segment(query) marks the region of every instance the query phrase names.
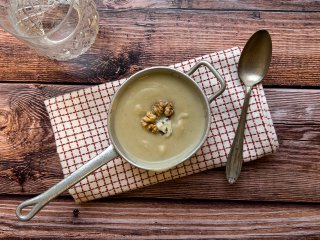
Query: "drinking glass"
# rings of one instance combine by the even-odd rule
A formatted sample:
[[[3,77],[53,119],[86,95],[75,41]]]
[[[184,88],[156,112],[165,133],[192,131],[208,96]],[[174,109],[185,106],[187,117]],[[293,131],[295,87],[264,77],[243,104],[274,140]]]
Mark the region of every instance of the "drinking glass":
[[[0,25],[3,29],[26,43],[30,47],[34,49],[39,54],[57,60],[68,60],[76,57],[87,51],[94,42],[98,31],[98,26],[99,18],[96,6],[93,0],[0,0]]]

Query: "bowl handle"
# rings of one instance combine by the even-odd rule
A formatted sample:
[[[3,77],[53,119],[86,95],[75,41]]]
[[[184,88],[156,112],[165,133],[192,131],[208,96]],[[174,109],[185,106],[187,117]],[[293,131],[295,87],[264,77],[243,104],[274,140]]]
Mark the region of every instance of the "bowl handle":
[[[212,96],[208,97],[209,104],[210,102],[211,104],[213,100],[217,98],[217,97],[223,93],[226,87],[226,83],[225,81],[217,70],[208,62],[204,60],[201,61],[196,63],[186,74],[190,76],[201,66],[206,66],[214,75],[220,83],[221,85],[220,89],[215,93]]]
[[[16,215],[19,220],[24,221],[28,221],[33,217],[48,203],[62,193],[67,190],[87,176],[111,160],[118,156],[119,156],[112,144],[108,148],[91,160],[86,163],[67,177],[43,193],[39,195],[20,204],[16,209]],[[22,210],[28,207],[32,207],[27,214],[23,214]]]

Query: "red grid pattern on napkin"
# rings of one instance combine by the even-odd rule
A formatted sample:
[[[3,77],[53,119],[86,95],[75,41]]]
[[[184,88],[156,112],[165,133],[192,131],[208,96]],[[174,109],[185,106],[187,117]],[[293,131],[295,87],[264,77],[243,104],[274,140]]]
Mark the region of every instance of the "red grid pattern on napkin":
[[[232,143],[240,114],[244,95],[244,88],[238,77],[237,70],[237,65],[241,52],[240,48],[234,48],[207,55],[170,66],[184,72],[188,71],[197,61],[207,60],[218,70],[227,83],[226,91],[212,103],[212,121],[208,137],[200,150],[189,160],[165,172],[155,172],[143,170],[133,166],[119,157],[109,162],[69,190],[76,202],[83,202],[116,194],[157,183],[181,177],[224,165]],[[63,172],[65,177],[69,175],[78,168],[101,152],[110,144],[107,131],[107,117],[109,105],[114,94],[125,80],[111,82],[73,92],[54,98],[45,101],[52,126]],[[251,161],[273,152],[278,148],[278,143],[262,85],[258,85],[253,90],[247,120],[244,144],[244,162]],[[208,96],[219,90],[219,84],[211,72],[204,67],[200,67],[192,76]]]

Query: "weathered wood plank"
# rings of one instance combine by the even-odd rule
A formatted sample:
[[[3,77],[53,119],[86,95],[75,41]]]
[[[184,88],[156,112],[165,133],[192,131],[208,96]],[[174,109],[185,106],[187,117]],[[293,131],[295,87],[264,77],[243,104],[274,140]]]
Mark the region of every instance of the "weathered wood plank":
[[[118,9],[120,10],[127,9],[166,8],[172,9],[170,8],[186,9],[190,10],[195,9],[225,10],[256,10],[299,11],[320,11],[320,5],[319,1],[313,0],[295,0],[291,1],[285,0],[286,1],[281,0],[261,1],[257,0],[253,1],[251,0],[231,1],[209,0],[176,0],[172,1],[162,0],[138,0],[140,1],[128,0],[117,1],[111,0],[107,0],[103,1],[97,1],[97,5],[101,8],[105,7],[109,9]]]
[[[240,239],[256,238],[261,239],[306,239],[317,239],[320,234],[320,210],[319,205],[289,204],[244,203],[200,201],[148,200],[144,199],[128,200],[112,200],[88,203],[78,206],[68,199],[56,200],[43,209],[34,219],[26,223],[18,221],[14,215],[15,207],[26,198],[0,198],[0,236],[5,239],[22,237],[48,239],[73,239],[77,238],[86,239]],[[79,214],[76,218],[73,213],[74,209],[79,209]]]
[[[129,196],[157,197],[180,198],[197,198],[216,199],[249,200],[305,202],[320,202],[319,193],[320,189],[319,185],[320,175],[319,177],[320,158],[318,157],[320,148],[320,144],[308,141],[301,142],[284,140],[280,142],[282,147],[279,152],[273,155],[245,165],[243,167],[241,175],[236,185],[230,185],[226,182],[224,168],[209,171],[181,179],[174,182],[174,192],[172,188],[173,184],[167,182],[159,184],[155,187],[149,187],[141,189],[126,195]]]
[[[273,57],[270,71],[265,81],[265,85],[320,86],[320,82],[317,71],[320,60],[320,33],[318,27],[320,23],[320,14],[316,12],[258,11],[254,10],[244,11],[210,11],[210,9],[200,10],[160,9],[112,10],[102,7],[99,9],[100,15],[100,31],[96,42],[88,53],[74,60],[66,62],[56,62],[38,56],[15,38],[1,31],[0,36],[0,80],[5,81],[34,82],[41,82],[96,83],[108,81],[127,76],[141,68],[157,65],[167,65],[220,50],[236,46],[243,46],[252,33],[263,28],[270,31],[273,41]],[[123,1],[117,1],[118,5]]]
[[[223,169],[209,171],[174,181],[161,184],[126,194],[127,196],[154,197],[196,198],[215,199],[271,200],[315,202],[320,202],[320,177],[319,173],[320,165],[320,90],[266,89],[267,96],[281,144],[280,151],[272,156],[266,157],[255,162],[245,165],[239,182],[234,187],[227,184],[224,175]],[[59,181],[62,177],[50,124],[42,100],[68,92],[85,86],[41,85],[13,84],[1,84],[0,91],[0,193],[7,194],[38,194]]]

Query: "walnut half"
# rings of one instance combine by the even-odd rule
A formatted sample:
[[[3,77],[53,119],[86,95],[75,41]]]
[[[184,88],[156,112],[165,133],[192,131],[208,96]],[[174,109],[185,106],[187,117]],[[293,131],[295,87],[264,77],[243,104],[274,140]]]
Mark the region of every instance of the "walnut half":
[[[173,104],[170,102],[169,101],[164,110],[164,115],[167,117],[171,117],[174,113]]]
[[[152,107],[152,112],[158,116],[165,115],[167,117],[171,117],[173,114],[174,113],[173,108],[173,104],[171,102],[165,101],[160,100],[159,102],[155,103]]]
[[[152,123],[156,121],[157,117],[154,113],[150,112],[145,113],[147,114],[141,119],[145,122],[148,123]]]
[[[158,131],[158,129],[156,125],[156,121],[157,117],[154,113],[150,112],[147,112],[145,116],[141,119],[141,125],[149,131],[153,133],[157,133]]]

